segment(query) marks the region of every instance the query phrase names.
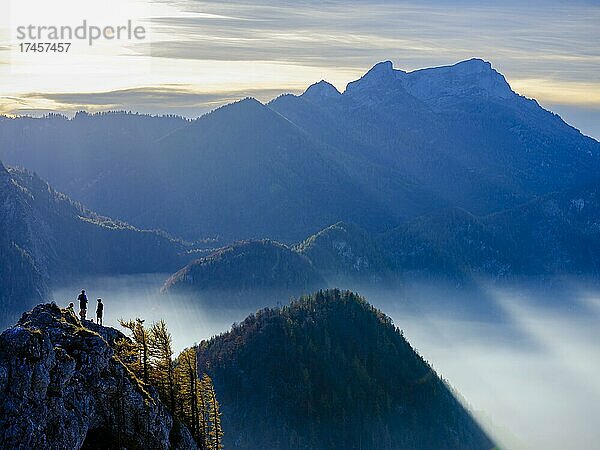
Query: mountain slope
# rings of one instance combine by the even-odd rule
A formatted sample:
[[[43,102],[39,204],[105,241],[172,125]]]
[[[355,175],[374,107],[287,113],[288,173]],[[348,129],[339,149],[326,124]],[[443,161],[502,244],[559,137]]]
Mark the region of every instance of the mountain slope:
[[[288,121],[254,99],[248,99],[220,108],[158,142],[159,153],[170,156],[160,164],[160,172],[177,178],[177,184],[160,197],[165,202],[157,202],[160,208],[148,211],[145,217],[151,215],[155,225],[185,236],[219,235],[228,239],[250,238],[301,239],[307,229],[316,230],[343,214],[373,224],[380,220],[386,222],[391,221],[391,216],[377,198],[366,192],[358,181],[349,175],[345,166],[332,158],[330,150],[314,142],[311,138]]]
[[[292,244],[339,220],[355,223],[369,232],[384,232],[411,218],[449,208],[461,208],[481,216],[517,206],[547,193],[575,188],[593,180],[600,169],[600,143],[585,136],[533,101],[514,93],[502,75],[483,60],[474,59],[449,66],[406,72],[395,69],[390,61],[377,64],[361,78],[350,83],[342,94],[324,80],[310,87],[301,96],[283,95],[264,106],[252,98],[222,107],[194,121],[120,113],[99,115],[80,114],[71,120],[55,116],[44,119],[8,119],[0,121],[0,158],[35,170],[73,198],[106,215],[121,218],[140,228],[159,228],[188,239],[218,238],[220,246],[239,239],[273,238]]]
[[[163,272],[175,270],[187,261],[184,245],[158,232],[139,230],[124,223],[97,215],[52,189],[48,184],[33,174],[19,169],[7,169],[0,164],[0,245],[3,250],[1,258],[7,263],[0,268],[1,282],[0,292],[3,302],[3,324],[15,314],[47,297],[50,285],[81,275]]]
[[[320,95],[282,96],[268,105],[308,133],[318,136],[332,146],[339,142],[348,153],[361,155],[375,163],[385,164],[427,189],[439,205],[462,207],[477,214],[483,214],[516,205],[536,195],[584,184],[595,178],[600,162],[600,144],[566,124],[556,115],[542,109],[535,101],[526,99],[513,92],[502,75],[484,61],[475,59],[448,66],[421,70],[408,73],[393,69],[391,61],[379,63],[360,79],[349,84],[344,93],[338,96]],[[403,197],[397,197],[397,207],[406,208]]]
[[[481,273],[495,276],[512,275],[581,274],[600,275],[600,220],[600,183],[594,183],[584,187],[547,195],[514,209],[481,217],[476,217],[462,210],[448,210],[415,219],[378,237],[379,246],[385,250],[396,271],[414,271],[450,275]]]
[[[392,275],[390,265],[374,238],[356,225],[339,222],[309,237],[293,248],[308,258],[316,269],[333,285],[344,285],[348,287],[348,283],[361,282],[378,283],[384,281],[391,281]]]
[[[44,301],[50,296],[47,280],[39,271],[30,255],[13,242],[0,239],[0,327],[7,325],[15,319],[24,306],[31,305]]]
[[[281,309],[265,309],[251,316],[228,332],[200,344],[198,351],[201,367],[219,379],[217,388],[222,408],[224,426],[227,430],[225,448],[253,449],[257,448],[288,449],[294,448],[333,449],[491,449],[492,443],[423,359],[418,356],[389,319],[355,294],[333,290],[302,298]]]

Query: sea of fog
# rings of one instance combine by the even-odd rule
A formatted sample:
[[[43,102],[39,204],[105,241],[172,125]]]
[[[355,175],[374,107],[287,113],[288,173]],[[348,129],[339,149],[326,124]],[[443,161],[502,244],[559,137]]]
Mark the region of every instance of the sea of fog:
[[[456,391],[460,399],[504,449],[599,449],[600,442],[600,286],[580,280],[559,279],[550,281],[528,280],[507,284],[478,281],[468,286],[430,281],[416,282],[395,291],[361,290],[369,301],[391,317],[413,346]],[[164,318],[172,333],[177,351],[226,330],[235,322],[241,321],[255,309],[229,308],[222,305],[200,306],[198,301],[186,298],[160,295],[158,291],[166,274],[86,279],[55,290],[54,297],[58,303],[74,302],[80,289],[87,289],[92,311],[99,296],[105,301],[105,325],[118,327],[118,318],[144,318],[148,323]]]

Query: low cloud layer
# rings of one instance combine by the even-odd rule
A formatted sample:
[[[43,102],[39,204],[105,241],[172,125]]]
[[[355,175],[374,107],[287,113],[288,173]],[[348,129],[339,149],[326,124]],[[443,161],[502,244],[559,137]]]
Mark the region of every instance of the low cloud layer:
[[[510,284],[481,281],[475,287],[431,282],[408,282],[398,291],[359,290],[369,301],[391,317],[413,346],[455,390],[458,396],[504,450],[534,450],[593,449],[600,440],[600,430],[597,425],[600,409],[600,356],[596,347],[600,337],[600,286],[575,278],[555,280],[523,280]],[[233,322],[241,321],[254,310],[216,307],[202,307],[198,298],[162,296],[157,291],[168,274],[82,279],[71,286],[63,286],[55,292],[56,300],[66,305],[84,286],[92,296],[101,296],[105,302],[105,324],[118,327],[117,318],[142,317],[150,322],[164,318],[172,331],[177,350],[227,330]]]
[[[0,113],[17,115],[16,114],[40,115],[54,110],[69,114],[81,110],[95,111],[116,110],[128,110],[151,114],[175,114],[193,118],[201,115],[224,104],[230,103],[248,97],[253,97],[265,102],[279,95],[281,91],[270,89],[263,89],[221,92],[200,92],[188,86],[155,86],[100,92],[46,93],[31,93],[18,97],[0,97]],[[33,104],[48,105],[44,108],[31,108],[27,106]]]

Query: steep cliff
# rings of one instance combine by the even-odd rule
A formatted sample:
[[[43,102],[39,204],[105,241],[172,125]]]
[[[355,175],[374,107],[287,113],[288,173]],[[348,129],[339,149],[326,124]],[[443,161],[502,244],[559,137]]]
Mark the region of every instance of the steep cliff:
[[[23,315],[16,325],[0,334],[0,448],[23,449],[89,449],[112,448],[197,449],[187,429],[174,420],[155,392],[146,390],[116,357],[111,346],[122,334],[116,330],[88,323],[84,327],[73,314],[53,304],[44,304]]]

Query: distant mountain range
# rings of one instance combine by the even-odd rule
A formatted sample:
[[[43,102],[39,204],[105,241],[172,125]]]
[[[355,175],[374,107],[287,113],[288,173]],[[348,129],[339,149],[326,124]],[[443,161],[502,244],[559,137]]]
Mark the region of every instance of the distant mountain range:
[[[189,293],[204,294],[202,301],[213,302],[219,292],[219,303],[230,302],[240,294],[249,303],[258,306],[272,298],[264,291],[265,279],[272,280],[271,289],[279,295],[298,296],[316,287],[344,286],[356,289],[370,286],[393,287],[414,277],[439,277],[465,281],[476,275],[504,278],[515,276],[585,275],[600,276],[600,182],[562,193],[548,194],[517,208],[484,216],[476,216],[462,209],[453,208],[418,217],[384,233],[369,233],[355,225],[339,222],[328,227],[290,248],[271,242],[242,242],[226,248],[193,263],[168,280],[164,289],[168,291],[184,290]],[[266,248],[281,248],[277,257]],[[311,280],[311,283],[292,283],[288,280]],[[291,261],[299,261],[302,255],[302,264],[292,264]],[[243,253],[243,260],[237,253]]]
[[[371,306],[362,298],[349,292],[331,290],[304,297],[280,309],[264,309],[249,317],[228,332],[201,343],[198,349],[201,370],[205,370],[213,377],[223,413],[222,419],[225,432],[225,448],[246,449],[357,449],[372,450],[400,449],[489,450],[495,446],[433,370],[413,349],[389,318]]]
[[[125,113],[78,114],[72,119],[61,117],[0,119],[0,155],[12,164],[20,164],[39,173],[67,194],[60,193],[28,170],[0,167],[0,260],[0,296],[5,314],[13,314],[25,298],[31,304],[48,297],[53,284],[82,275],[179,271],[164,285],[165,292],[224,293],[223,301],[251,303],[297,295],[328,286],[391,285],[410,277],[411,273],[464,278],[475,273],[494,276],[569,273],[598,275],[600,143],[583,135],[537,104],[513,92],[502,76],[483,60],[469,60],[457,64],[407,73],[393,68],[390,62],[379,63],[341,93],[323,80],[299,95],[282,95],[265,106],[252,98],[225,106],[196,120]],[[143,231],[138,226],[163,229],[179,237],[210,238],[205,245],[215,247],[198,259],[187,244],[160,231]],[[70,197],[83,201],[99,212],[124,219],[133,225],[92,212]]]
[[[58,189],[102,214],[122,219],[141,228],[158,228],[187,239],[219,238],[222,244],[246,238],[270,238],[292,244],[338,221],[356,224],[370,233],[387,231],[413,218],[448,208],[461,208],[479,216],[511,208],[551,192],[572,189],[594,181],[600,169],[600,145],[534,102],[513,92],[502,75],[487,62],[475,59],[449,66],[406,72],[394,69],[390,61],[379,63],[341,93],[324,81],[311,86],[301,95],[284,95],[264,105],[252,99],[230,104],[190,122],[176,117],[154,117],[123,113],[81,114],[70,120],[55,116],[42,119],[21,118],[0,120],[0,155],[9,165],[21,165],[37,172]]]
[[[463,210],[453,209],[421,217],[408,222],[380,236],[378,241],[395,269],[404,273],[416,271],[449,275],[469,275],[475,273],[496,276],[577,274],[600,276],[600,182],[561,193],[548,194],[526,204],[509,210],[480,217],[475,216]]]
[[[50,297],[50,286],[83,275],[103,275],[129,273],[170,272],[188,262],[187,248],[183,243],[156,231],[143,231],[121,222],[97,215],[53,189],[45,182],[32,173],[18,169],[6,169],[0,162],[0,261],[0,323],[6,323],[23,310]]]

